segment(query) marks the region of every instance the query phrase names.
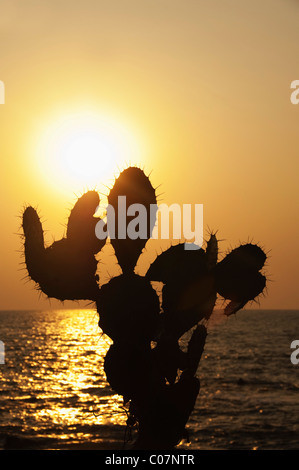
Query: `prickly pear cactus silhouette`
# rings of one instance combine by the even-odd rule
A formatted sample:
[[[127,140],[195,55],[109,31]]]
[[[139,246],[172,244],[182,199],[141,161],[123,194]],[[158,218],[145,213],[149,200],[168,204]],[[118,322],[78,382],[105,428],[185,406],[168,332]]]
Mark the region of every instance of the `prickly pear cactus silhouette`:
[[[266,278],[261,272],[267,257],[260,247],[249,243],[232,250],[222,261],[218,262],[218,242],[215,234],[211,235],[205,250],[184,250],[184,243],[173,246],[157,257],[143,277],[135,274],[134,269],[141,253],[153,230],[152,220],[148,219],[147,237],[143,239],[115,238],[111,242],[123,273],[99,288],[96,275],[97,262],[94,256],[104,247],[105,241],[97,238],[95,234],[95,226],[98,220],[93,217],[99,202],[99,195],[94,191],[89,191],[78,200],[71,212],[68,223],[66,237],[45,248],[42,225],[36,212],[32,207],[27,207],[23,214],[25,261],[29,275],[46,295],[62,300],[88,299],[96,303],[100,329],[114,341],[105,357],[104,368],[110,386],[124,398],[124,403],[129,404],[128,428],[138,427],[138,433],[134,445],[134,449],[169,449],[175,447],[185,435],[185,427],[194,406],[201,385],[195,374],[204,349],[207,332],[206,327],[200,322],[210,318],[215,305],[218,294],[229,301],[225,309],[227,315],[235,313],[260,294],[266,286]],[[143,204],[150,215],[150,205],[156,205],[155,191],[148,178],[140,168],[129,167],[120,174],[109,194],[108,203],[115,208],[116,229],[122,215],[118,213],[118,196],[126,196],[127,206],[137,203]],[[190,330],[192,334],[185,352],[179,346],[179,339]],[[162,305],[152,285],[152,281],[163,282]]]

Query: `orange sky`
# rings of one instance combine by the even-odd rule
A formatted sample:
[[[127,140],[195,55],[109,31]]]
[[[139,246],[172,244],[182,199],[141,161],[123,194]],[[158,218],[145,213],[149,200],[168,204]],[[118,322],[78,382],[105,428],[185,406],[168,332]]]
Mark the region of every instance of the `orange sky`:
[[[204,227],[218,228],[222,251],[250,238],[272,252],[267,271],[271,276],[267,297],[260,300],[261,308],[299,309],[298,269],[299,251],[299,198],[298,194],[299,152],[299,105],[290,104],[291,82],[299,78],[299,4],[294,0],[213,1],[191,0],[116,0],[107,1],[97,0],[1,0],[0,33],[0,78],[6,86],[6,103],[0,107],[1,203],[1,272],[0,309],[30,309],[49,308],[48,300],[39,298],[31,283],[25,284],[20,271],[20,241],[16,234],[20,224],[18,217],[24,204],[37,205],[46,222],[49,242],[62,236],[69,208],[74,201],[74,193],[86,189],[86,180],[81,184],[55,170],[57,162],[40,142],[42,136],[65,116],[92,112],[126,130],[131,143],[114,162],[124,167],[131,151],[130,163],[144,165],[155,187],[160,184],[164,203],[204,203]],[[98,182],[108,184],[118,167],[103,161],[103,172],[99,166]]]

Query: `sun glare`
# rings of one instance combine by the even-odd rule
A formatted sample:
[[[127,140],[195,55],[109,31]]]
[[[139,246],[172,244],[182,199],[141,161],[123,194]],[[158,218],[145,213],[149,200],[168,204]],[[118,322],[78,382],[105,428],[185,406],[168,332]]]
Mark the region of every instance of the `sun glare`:
[[[39,171],[55,187],[59,186],[64,192],[70,190],[74,191],[94,188],[112,178],[118,172],[118,168],[122,169],[128,164],[139,164],[141,156],[139,143],[134,135],[124,126],[115,120],[95,113],[73,113],[56,120],[43,131],[38,144],[36,155]]]

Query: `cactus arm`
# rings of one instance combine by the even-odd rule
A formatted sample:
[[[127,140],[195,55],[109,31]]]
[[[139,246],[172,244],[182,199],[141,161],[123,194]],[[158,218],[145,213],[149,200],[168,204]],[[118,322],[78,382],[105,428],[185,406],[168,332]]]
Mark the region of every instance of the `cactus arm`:
[[[151,184],[149,179],[142,170],[136,167],[129,167],[123,171],[115,181],[108,197],[109,205],[114,209],[115,219],[115,236],[111,238],[111,243],[115,251],[116,256],[124,274],[132,274],[141,253],[147,241],[151,237],[156,218],[157,204],[155,190]],[[127,210],[123,210],[123,205],[119,203],[121,197],[127,208],[133,208],[137,203],[147,210],[143,220],[146,224],[146,231],[139,237],[133,238],[126,234],[121,233],[123,227],[127,230],[130,223],[135,218],[134,215],[127,215]],[[109,214],[107,214],[108,224],[109,227]]]
[[[165,284],[172,282],[179,282],[183,284],[186,284],[204,274],[207,273],[207,260],[205,251],[203,249],[193,250],[185,250],[184,242],[171,247],[158,256],[153,262],[146,273],[147,278],[152,281],[159,281]]]
[[[262,293],[266,285],[266,278],[261,272],[267,257],[263,250],[256,245],[250,244],[244,244],[231,251],[221,262],[217,264],[214,270],[215,282],[217,292],[223,297],[231,301],[227,306],[225,310],[226,316],[236,312],[245,306],[247,302],[252,301]]]
[[[98,289],[95,275],[97,266],[95,255],[103,246],[106,241],[97,239],[95,235],[95,227],[97,220],[93,216],[100,199],[95,191],[89,191],[79,198],[71,212],[68,223],[66,238],[56,241],[50,246],[46,248],[44,244],[44,238],[42,225],[37,213],[31,206],[27,207],[23,214],[23,228],[25,240],[24,247],[26,264],[29,276],[37,283],[39,289],[49,297],[57,298],[62,301],[67,300],[79,300],[83,299],[96,300]]]

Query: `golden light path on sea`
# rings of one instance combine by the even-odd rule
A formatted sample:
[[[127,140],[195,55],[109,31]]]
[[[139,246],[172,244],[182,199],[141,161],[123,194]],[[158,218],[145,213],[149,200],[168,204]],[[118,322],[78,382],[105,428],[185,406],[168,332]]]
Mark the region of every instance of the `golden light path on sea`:
[[[13,379],[17,382],[18,394],[15,399],[20,400],[17,413],[23,424],[25,429],[30,429],[39,436],[44,433],[43,429],[47,429],[46,435],[51,438],[59,436],[59,439],[80,438],[80,435],[93,437],[100,432],[100,426],[112,427],[114,425],[125,426],[127,417],[126,413],[123,407],[123,399],[112,390],[107,382],[104,370],[104,358],[112,342],[107,336],[103,335],[98,325],[98,313],[93,310],[58,310],[40,313],[31,332],[31,338],[26,340],[26,349],[22,353],[25,358],[24,362],[20,364],[18,372],[14,374]]]

